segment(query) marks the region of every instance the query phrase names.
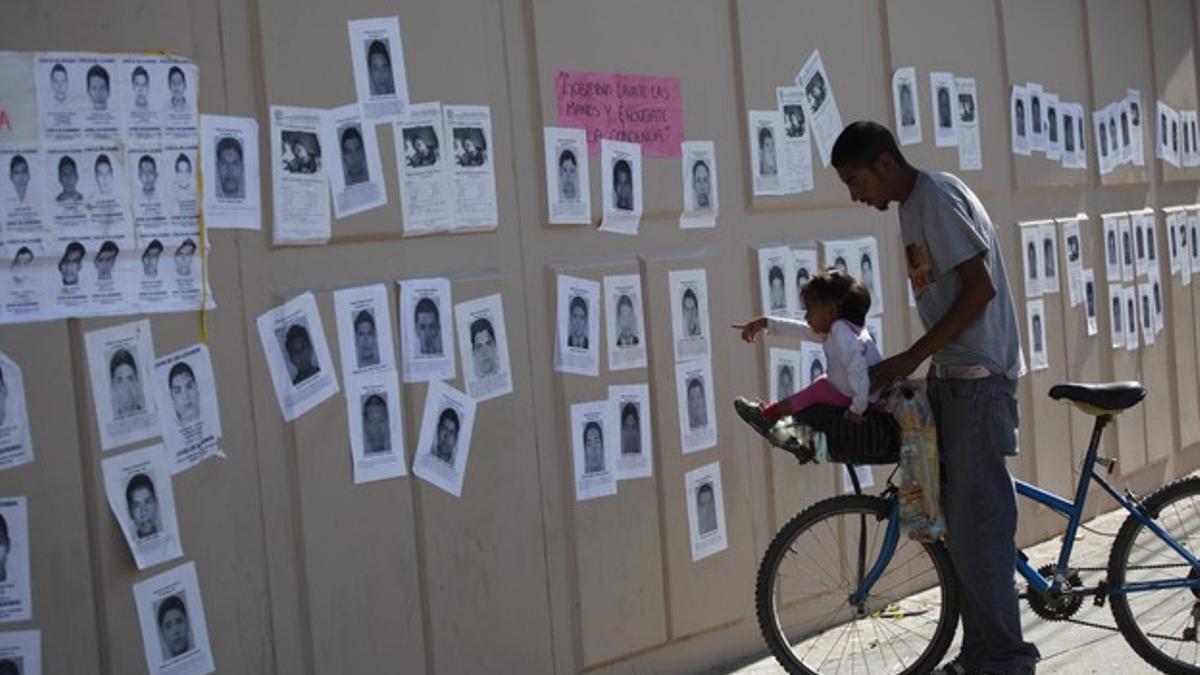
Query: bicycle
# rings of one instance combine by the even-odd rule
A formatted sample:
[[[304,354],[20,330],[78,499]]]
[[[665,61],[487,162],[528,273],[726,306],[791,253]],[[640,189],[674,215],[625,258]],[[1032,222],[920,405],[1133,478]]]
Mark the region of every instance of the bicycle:
[[[848,471],[855,492],[822,500],[795,515],[774,537],[760,565],[756,585],[756,608],[761,631],[774,658],[790,673],[808,675],[838,672],[910,674],[926,673],[939,664],[951,645],[958,622],[960,589],[943,542],[924,543],[902,536],[897,487],[889,479],[878,497],[863,494],[854,471]],[[1099,607],[1108,601],[1118,629],[1135,652],[1157,669],[1172,674],[1200,674],[1200,504],[1200,476],[1184,477],[1141,498],[1128,489],[1122,495],[1096,470],[1099,465],[1111,475],[1117,460],[1097,456],[1102,433],[1115,415],[1140,403],[1148,391],[1135,381],[1095,385],[1061,384],[1049,389],[1051,399],[1066,401],[1096,418],[1072,501],[1017,479],[1016,494],[1046,506],[1067,518],[1067,526],[1057,560],[1036,570],[1019,548],[1013,566],[1029,586],[1022,596],[1039,616],[1049,619],[1069,619],[1089,596]],[[1071,562],[1072,545],[1082,518],[1090,485],[1094,481],[1128,512],[1110,551],[1104,580],[1085,588]]]

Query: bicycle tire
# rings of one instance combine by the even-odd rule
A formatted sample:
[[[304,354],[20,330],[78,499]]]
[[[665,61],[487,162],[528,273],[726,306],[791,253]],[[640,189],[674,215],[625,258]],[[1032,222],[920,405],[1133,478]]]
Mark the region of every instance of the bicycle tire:
[[[891,501],[885,498],[861,495],[843,495],[818,502],[793,517],[774,537],[760,564],[756,581],[756,609],[760,630],[771,654],[792,675],[820,675],[823,668],[827,673],[838,669],[834,664],[826,669],[812,656],[796,654],[780,616],[776,583],[780,578],[780,566],[802,536],[845,516],[861,523],[863,517],[874,521],[883,531],[893,510]],[[909,567],[907,562],[900,562],[910,555],[927,558],[937,583],[913,596],[904,595],[903,602],[921,603],[915,607],[932,606],[936,614],[936,623],[925,645],[911,649],[916,654],[911,662],[904,662],[895,646],[891,645],[892,653],[902,662],[897,665],[872,665],[888,657],[886,644],[866,643],[860,652],[849,657],[857,664],[867,665],[866,672],[905,675],[929,672],[944,656],[954,637],[959,615],[959,587],[948,553],[942,543],[922,544],[901,535],[895,554],[869,597],[871,606],[889,601],[884,584],[895,563],[899,563],[898,571]],[[906,611],[885,611],[877,617],[878,610],[860,614],[846,601],[852,589],[848,582],[840,596],[846,612],[859,615],[848,622],[826,615],[831,625],[821,625],[803,637],[811,641],[821,640],[832,630],[863,621],[879,622],[871,626],[875,636],[920,636],[911,622],[928,623],[921,613],[908,615]],[[865,538],[848,531],[845,539],[858,539],[860,548]],[[896,631],[882,630],[883,621],[894,622]],[[811,607],[810,600],[794,602],[793,611],[802,606]],[[869,570],[877,556],[877,552],[869,556],[865,568]],[[850,627],[860,637],[870,633]],[[915,576],[901,583],[911,584]],[[936,601],[930,595],[935,589]],[[924,600],[912,600],[925,595]]]
[[[1200,642],[1177,639],[1167,633],[1196,622],[1193,612],[1200,608],[1200,594],[1186,589],[1174,589],[1110,595],[1111,610],[1119,630],[1133,650],[1148,663],[1163,672],[1173,675],[1200,675]],[[1130,571],[1137,572],[1135,581],[1178,579],[1181,571],[1186,577],[1189,573],[1187,563],[1131,514],[1121,526],[1110,553],[1107,572],[1109,585],[1115,587],[1126,583]],[[1200,554],[1200,477],[1188,477],[1158,489],[1143,500],[1145,511],[1194,556]],[[1167,618],[1143,629],[1143,625],[1151,622],[1150,612],[1168,617],[1183,615],[1182,623],[1172,623]],[[1160,557],[1152,557],[1151,543],[1162,548]],[[1173,657],[1169,652],[1168,643],[1182,645]],[[1137,610],[1145,609],[1148,615],[1143,618],[1137,617],[1131,599]],[[1149,565],[1173,565],[1168,567],[1147,568]],[[1135,560],[1137,567],[1129,569],[1131,558]],[[1189,647],[1185,661],[1184,646]],[[1144,602],[1153,595],[1153,603]]]

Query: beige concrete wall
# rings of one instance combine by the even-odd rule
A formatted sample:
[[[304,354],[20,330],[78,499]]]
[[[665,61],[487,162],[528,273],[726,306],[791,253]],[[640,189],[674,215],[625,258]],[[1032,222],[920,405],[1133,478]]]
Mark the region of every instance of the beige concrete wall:
[[[798,467],[757,440],[730,413],[728,400],[742,392],[766,395],[768,344],[745,346],[725,326],[757,310],[756,247],[864,234],[877,236],[883,260],[886,348],[893,353],[920,330],[906,306],[896,216],[851,204],[834,174],[817,166],[813,193],[757,198],[750,190],[745,111],[774,106],[774,86],[789,83],[812,49],[820,48],[844,119],[891,120],[890,73],[916,65],[926,106],[929,70],[948,70],[977,79],[984,169],[962,175],[985,200],[1015,274],[1018,220],[1087,213],[1084,255],[1102,277],[1102,260],[1093,240],[1101,212],[1199,202],[1200,170],[1161,168],[1147,130],[1147,167],[1124,167],[1101,179],[1092,153],[1088,172],[1062,170],[1043,157],[1015,158],[1008,151],[1009,85],[1034,80],[1091,110],[1139,87],[1147,107],[1158,97],[1178,108],[1196,108],[1195,46],[1200,14],[1189,0],[851,0],[828,2],[769,0],[437,0],[311,2],[247,0],[135,3],[112,0],[18,0],[4,4],[0,47],[19,50],[173,51],[191,56],[201,65],[201,112],[256,116],[265,130],[268,104],[332,107],[353,98],[345,20],[400,15],[412,99],[492,106],[500,227],[493,233],[403,239],[390,128],[379,134],[391,204],[335,223],[332,243],[318,248],[271,248],[268,231],[214,233],[210,275],[219,308],[209,319],[228,461],[210,461],[175,478],[184,553],[198,568],[218,672],[246,674],[696,672],[762,650],[753,615],[753,580],[758,558],[775,530],[801,507],[841,489],[834,467]],[[410,478],[352,486],[341,395],[287,425],[280,416],[253,324],[255,316],[302,290],[314,290],[332,339],[331,290],[371,282],[422,276],[448,276],[456,301],[502,292],[516,392],[481,405],[462,499]],[[130,585],[160,570],[137,573],[103,495],[99,445],[82,348],[84,332],[124,319],[98,319],[0,328],[0,348],[25,368],[37,462],[0,474],[0,495],[28,496],[33,554],[34,620],[1,627],[42,629],[46,673],[145,673]],[[546,225],[540,128],[556,123],[553,74],[570,68],[681,77],[686,137],[716,141],[721,209],[717,230],[679,231],[681,189],[678,160],[647,159],[642,234],[636,239],[599,234],[589,227]],[[1060,380],[1143,379],[1153,392],[1145,405],[1121,418],[1105,449],[1121,458],[1121,479],[1141,490],[1200,466],[1196,286],[1167,283],[1168,325],[1155,345],[1134,354],[1109,350],[1105,312],[1096,338],[1086,337],[1081,308],[1069,308],[1064,292],[1047,300],[1050,366],[1021,383],[1023,454],[1012,463],[1016,474],[1061,491],[1070,487],[1091,420],[1045,398],[1049,386]],[[563,272],[595,280],[612,273],[640,273],[646,300],[650,368],[583,378],[553,372],[554,275]],[[617,497],[575,503],[568,432],[568,404],[603,397],[609,384],[651,385],[655,476],[622,484]],[[708,274],[719,435],[717,448],[683,456],[677,432],[667,273],[702,267]],[[730,549],[698,563],[690,562],[683,473],[715,460],[721,461]],[[198,340],[198,316],[153,316],[156,349],[166,353]],[[957,170],[956,151],[934,147],[926,109],[926,143],[905,150],[923,168]],[[405,385],[403,403],[411,456],[426,386]],[[1027,541],[1047,535],[1062,521],[1027,506],[1020,536]]]

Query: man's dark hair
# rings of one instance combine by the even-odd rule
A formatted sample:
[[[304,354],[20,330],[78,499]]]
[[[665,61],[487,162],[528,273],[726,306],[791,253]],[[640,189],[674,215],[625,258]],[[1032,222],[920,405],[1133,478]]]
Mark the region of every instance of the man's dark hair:
[[[110,84],[109,75],[106,69],[98,65],[94,65],[88,69],[86,76],[85,81],[89,82],[94,77],[102,79],[107,88]]]
[[[380,40],[374,40],[368,45],[367,56],[369,61],[371,57],[377,54],[386,57],[390,66],[390,56],[386,45]]]
[[[14,155],[10,162],[10,173],[15,170],[18,165],[24,165],[28,170],[28,160],[22,155],[18,154]]]
[[[108,165],[110,169],[112,168],[110,159],[107,155],[102,153],[98,155],[95,161],[94,165],[94,169],[98,170],[101,164]]]
[[[687,288],[682,295],[681,300],[681,306],[689,297],[698,309],[698,299],[695,292],[691,288]]]
[[[588,308],[586,300],[584,300],[583,296],[577,295],[572,298],[569,304],[569,313],[573,313],[577,306],[583,311],[585,315],[588,313]]]
[[[369,324],[373,331],[376,326],[374,317],[370,312],[364,309],[359,311],[354,317],[353,326],[356,332],[358,325],[365,323]]]
[[[86,253],[84,245],[77,241],[73,241],[68,244],[60,261],[60,265],[64,263],[75,253],[81,261]]]
[[[782,284],[784,283],[784,276],[781,268],[777,266],[772,266],[768,273],[768,283],[770,284],[777,280]]]
[[[585,424],[582,435],[582,437],[586,442],[587,435],[589,431],[594,429],[602,442],[603,442],[603,431],[601,426],[598,422],[590,421]]]
[[[360,132],[357,127],[351,126],[343,130],[340,140],[341,145],[344,147],[345,143],[349,140],[355,139],[359,141],[360,145],[364,142]]]
[[[568,149],[562,152],[559,156],[558,163],[560,167],[568,160],[577,166],[578,164],[577,159],[575,154],[572,150]]]
[[[833,303],[837,309],[837,318],[846,320],[858,326],[863,326],[871,304],[870,294],[863,282],[855,277],[836,269],[825,269],[816,274],[805,284],[802,295],[806,305],[814,303]]]
[[[697,489],[697,498],[701,494],[706,492],[710,494],[710,496],[714,496],[714,491],[713,487],[711,483],[702,483]]]
[[[135,360],[130,351],[124,348],[119,348],[113,354],[110,360],[110,378],[114,376],[117,368],[123,365],[129,366],[136,374],[138,370]]]
[[[138,66],[132,71],[131,78],[131,82],[135,80],[139,75],[146,77],[148,83],[149,79],[148,71],[142,66]]]
[[[114,258],[119,254],[119,248],[115,242],[111,240],[105,240],[100,247],[96,255],[98,257],[106,253],[111,253]]]
[[[194,241],[189,237],[182,242],[176,250],[176,254],[183,252],[185,248],[190,249],[189,253],[194,253],[197,247]]]
[[[386,413],[386,402],[383,397],[378,394],[372,394],[363,402],[363,410],[364,414],[368,407],[374,406],[383,407]]]
[[[689,380],[687,384],[687,391],[690,395],[690,391],[694,388],[698,388],[703,396],[704,392],[704,384],[702,378],[696,377]]]
[[[33,252],[28,246],[23,246],[19,248],[14,257],[14,259],[20,258],[23,254],[28,255],[31,260],[34,256]]]
[[[902,168],[910,166],[900,150],[891,131],[882,125],[872,121],[856,121],[845,128],[838,137],[832,149],[831,162],[835,168],[864,167],[873,167],[881,154],[886,153],[890,154]]]
[[[633,302],[630,296],[626,294],[623,294],[618,297],[617,304],[618,312],[622,306],[627,306],[632,313],[633,309]]]
[[[767,138],[773,139],[773,133],[770,127],[764,126],[759,128],[758,135],[758,143],[761,148],[764,144]]]
[[[293,346],[297,341],[302,341],[311,347],[311,339],[307,330],[302,324],[294,324],[286,331],[285,338],[285,348],[289,355],[292,355],[294,351]]]
[[[54,72],[61,72],[65,75],[68,74],[64,65],[60,63],[56,63],[52,68],[51,72],[52,76]]]
[[[152,480],[144,473],[138,473],[131,478],[127,484],[126,491],[126,495],[127,505],[132,502],[132,496],[135,490],[140,489],[144,489],[150,492],[151,496],[156,497],[156,491]]]
[[[445,421],[449,420],[453,422],[455,426],[456,434],[459,428],[459,417],[453,408],[445,408],[439,416],[438,421],[438,427],[440,428]]]
[[[430,313],[434,315],[436,320],[440,320],[437,304],[430,297],[424,297],[417,302],[414,311],[414,319],[422,313]]]
[[[692,173],[694,177],[697,170],[702,167],[709,171],[707,163],[703,160],[698,160],[693,164],[692,169]]]
[[[192,164],[190,158],[184,153],[180,153],[177,157],[175,163],[176,168],[178,168],[179,163],[182,162],[186,163],[189,169],[191,168]]]
[[[144,154],[139,158],[138,163],[139,170],[142,164],[146,163],[150,164],[152,168],[156,168],[157,164],[155,160],[152,156],[148,154]]]
[[[629,162],[623,159],[620,159],[613,164],[613,178],[614,184],[619,173],[624,173],[632,179],[632,171]]]
[[[227,136],[220,139],[216,146],[216,153],[218,157],[226,150],[233,149],[237,154],[240,161],[244,158],[242,145],[235,137]]]
[[[168,374],[168,386],[177,376],[184,375],[188,375],[194,383],[196,380],[193,369],[185,362],[180,362],[173,365]]]
[[[160,628],[168,611],[177,610],[187,616],[187,612],[186,607],[179,595],[173,595],[163,600],[159,607],[157,613],[158,624]]]
[[[640,412],[637,404],[632,402],[627,402],[622,406],[620,418],[623,424],[625,419],[631,416],[640,424]]]
[[[60,160],[58,166],[58,172],[60,173],[68,166],[72,169],[77,169],[76,164],[74,160],[69,156],[63,156]]]
[[[177,74],[182,79],[186,82],[186,78],[183,71],[180,67],[176,66],[172,66],[168,72],[168,82],[171,77]]]
[[[161,253],[163,249],[163,246],[160,240],[154,239],[148,245],[143,253],[142,257],[144,258],[148,256],[152,251],[157,250],[157,252]]]
[[[495,341],[495,336],[494,329],[490,321],[485,318],[480,318],[475,320],[471,323],[469,331],[471,340],[473,344],[477,334],[485,332]]]

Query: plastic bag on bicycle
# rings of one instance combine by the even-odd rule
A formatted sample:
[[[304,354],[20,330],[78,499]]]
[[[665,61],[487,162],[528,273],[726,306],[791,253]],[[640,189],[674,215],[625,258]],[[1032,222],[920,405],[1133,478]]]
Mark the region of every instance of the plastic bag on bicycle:
[[[926,392],[926,381],[922,379],[907,379],[891,387],[886,396],[886,406],[900,428],[900,442],[899,457],[901,480],[899,491],[901,522],[907,534],[912,538],[922,541],[934,541],[942,537],[945,530],[944,519],[940,507],[940,472],[935,419]]]

